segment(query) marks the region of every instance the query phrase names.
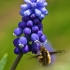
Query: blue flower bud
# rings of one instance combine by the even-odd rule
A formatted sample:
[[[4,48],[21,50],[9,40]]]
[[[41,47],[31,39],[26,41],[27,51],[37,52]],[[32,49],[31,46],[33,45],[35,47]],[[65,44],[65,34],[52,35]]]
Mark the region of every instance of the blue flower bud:
[[[45,3],[41,6],[45,6],[44,7],[48,5],[48,3],[47,2],[43,2]]]
[[[45,0],[41,0],[37,2],[37,6],[42,7],[43,7],[47,6],[47,2],[43,1]]]
[[[20,15],[23,16],[29,16],[32,12],[32,10],[30,9],[25,10],[25,11],[22,9],[21,8]]]
[[[36,18],[34,21],[35,26],[36,25],[40,23],[40,20]]]
[[[21,28],[17,28],[14,30],[14,34],[17,36],[20,36],[22,33],[22,29]]]
[[[31,40],[34,42],[35,41],[39,41],[39,36],[37,34],[33,33],[31,36]]]
[[[22,47],[27,44],[27,40],[26,37],[22,37],[18,40],[19,46],[23,46]]]
[[[26,26],[26,22],[19,22],[18,25],[18,27],[22,28],[23,30]]]
[[[40,16],[41,15],[41,11],[39,9],[35,9],[35,12],[36,16]]]
[[[36,4],[36,3],[31,3],[32,10],[34,7],[35,9],[37,5]]]
[[[43,18],[44,20],[45,15],[41,14],[39,18],[42,20]]]
[[[29,10],[24,11],[23,15],[25,16],[29,16],[32,12],[32,10],[31,9],[27,9]]]
[[[18,47],[17,46],[14,50],[15,55],[16,54],[20,54],[22,52],[20,48]]]
[[[29,46],[27,45],[23,47],[22,48],[22,52],[25,53],[29,52]]]
[[[21,8],[20,12],[19,12],[21,16],[24,16],[24,10],[22,9]]]
[[[37,17],[36,16],[34,13],[30,15],[30,19],[33,20]]]
[[[43,29],[43,24],[41,22],[40,24],[38,24],[39,29],[40,31],[42,27]]]
[[[14,39],[13,43],[15,47],[18,47],[19,46],[18,43],[19,38],[15,38],[17,39]]]
[[[45,15],[49,14],[48,13],[47,9],[46,12],[42,13]]]
[[[45,7],[41,7],[43,8],[40,8],[40,10],[43,14],[44,13],[47,11]]]
[[[26,10],[30,8],[30,5],[26,4],[24,4],[20,6],[22,8],[20,9]]]
[[[33,25],[33,23],[30,19],[27,23],[28,28],[29,27],[32,27]]]
[[[38,32],[39,29],[38,26],[34,25],[32,28],[32,32]]]
[[[40,38],[40,42],[42,42],[42,43],[46,41],[47,40],[46,35],[43,34]]]
[[[27,35],[31,34],[31,29],[26,27],[23,31],[23,33]]]
[[[39,51],[41,46],[40,43],[35,43],[36,48],[37,52]]]
[[[40,30],[41,31],[37,31],[39,32],[37,33],[40,38],[43,34],[44,33]]]
[[[40,51],[40,47],[41,47],[40,43],[32,43],[32,53],[36,53],[35,54]]]

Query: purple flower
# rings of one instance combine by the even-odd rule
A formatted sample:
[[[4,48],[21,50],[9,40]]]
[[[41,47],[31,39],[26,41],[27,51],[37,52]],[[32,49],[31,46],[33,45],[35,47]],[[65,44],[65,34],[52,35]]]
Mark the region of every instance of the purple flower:
[[[27,35],[31,34],[31,29],[27,27],[23,30],[23,32],[26,36]]]
[[[25,10],[25,11],[22,9],[21,8],[20,14],[23,16],[29,16],[32,12],[32,10],[30,9]]]
[[[23,30],[26,26],[26,22],[19,22],[18,25],[18,27],[22,28]]]
[[[30,19],[27,23],[28,28],[29,27],[32,27],[33,25],[33,23]]]
[[[15,29],[13,35],[16,36],[20,36],[22,33],[22,29],[19,27]]]
[[[39,37],[40,42],[42,42],[43,43],[47,41],[46,35],[42,34],[44,35],[40,36],[40,39]]]
[[[32,32],[38,32],[39,30],[38,26],[34,25],[32,28]]]
[[[40,38],[43,34],[44,33],[40,30],[41,31],[37,31],[39,32],[37,33]]]
[[[29,46],[27,45],[23,47],[22,48],[22,52],[25,53],[29,52]]]
[[[23,36],[24,37],[21,37],[18,41],[20,47],[25,47],[23,46],[27,45],[27,38]]]
[[[47,2],[44,1],[46,0],[24,0],[24,1],[26,4],[21,5],[21,8],[20,15],[24,16],[28,16],[32,13],[33,13],[37,14],[35,15],[38,16],[39,19],[43,19],[45,16],[46,14],[47,16],[48,12],[45,7],[46,5],[47,7]]]
[[[34,32],[31,36],[31,38],[32,42],[39,41],[39,36],[35,33]]]
[[[34,43],[33,41],[32,46],[32,53],[38,54],[37,53],[39,50],[40,52],[40,47],[41,47],[39,43]]]
[[[39,30],[42,30],[43,28],[43,24],[41,22],[39,25],[38,23]]]
[[[13,43],[15,47],[19,47],[18,42],[19,38],[15,38],[17,39],[14,39]]]
[[[14,50],[15,55],[16,54],[19,54],[23,51],[18,47],[17,46]]]
[[[35,20],[34,18],[34,24],[36,25],[40,23],[40,20],[36,18]]]
[[[33,20],[37,17],[36,16],[33,12],[30,16],[30,19]]]

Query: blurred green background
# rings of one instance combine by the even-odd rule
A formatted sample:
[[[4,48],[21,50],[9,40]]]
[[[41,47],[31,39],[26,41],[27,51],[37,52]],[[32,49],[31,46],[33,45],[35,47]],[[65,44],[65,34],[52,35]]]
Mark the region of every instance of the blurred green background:
[[[48,4],[47,8],[49,12],[49,13],[45,18],[43,21],[43,29],[44,27],[43,31],[45,35],[46,33],[46,35],[48,39],[48,40],[56,50],[63,49],[67,50],[68,52],[57,56],[57,58],[55,64],[52,64],[54,65],[46,68],[40,68],[42,67],[38,64],[37,60],[33,59],[31,60],[27,60],[27,58],[31,57],[27,55],[24,55],[18,66],[16,70],[48,70],[49,67],[49,70],[52,70],[50,69],[55,70],[70,70],[70,68],[68,69],[67,68],[65,69],[64,67],[67,65],[64,65],[70,63],[70,51],[69,53],[70,49],[69,51],[70,47],[70,0],[47,0]],[[21,16],[19,14],[20,9],[20,5],[23,4],[23,0],[0,0],[0,60],[6,52],[7,54],[8,52],[8,59],[4,70],[10,70],[10,68],[12,64],[16,57],[17,56],[13,53],[14,47],[12,42],[15,37],[13,36],[13,32],[16,27],[17,27],[19,21],[20,23],[21,19]],[[62,69],[63,67],[64,69]]]

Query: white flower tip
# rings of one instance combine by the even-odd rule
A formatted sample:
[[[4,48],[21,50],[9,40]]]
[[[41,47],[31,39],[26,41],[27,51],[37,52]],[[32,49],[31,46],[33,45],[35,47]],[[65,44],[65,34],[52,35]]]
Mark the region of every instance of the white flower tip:
[[[39,40],[35,40],[37,41],[34,41],[34,43],[39,43]]]
[[[20,43],[20,45],[19,43],[20,48],[24,47],[24,45]]]
[[[46,2],[45,1],[44,6],[47,6],[49,4]]]
[[[13,36],[17,37],[18,36],[14,33],[13,32]]]

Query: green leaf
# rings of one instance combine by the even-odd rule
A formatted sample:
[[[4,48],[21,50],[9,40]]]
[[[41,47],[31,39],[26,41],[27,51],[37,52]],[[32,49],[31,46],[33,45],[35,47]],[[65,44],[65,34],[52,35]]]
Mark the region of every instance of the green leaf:
[[[8,54],[6,53],[3,57],[0,62],[0,70],[4,70],[5,64],[6,66],[7,58]]]

